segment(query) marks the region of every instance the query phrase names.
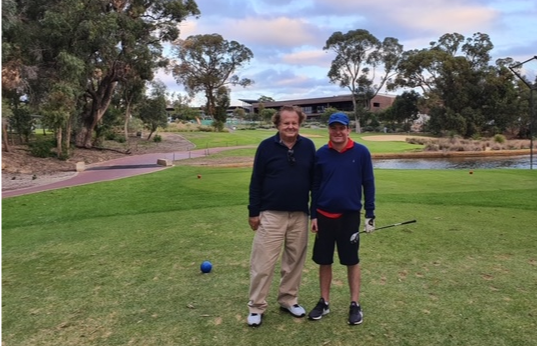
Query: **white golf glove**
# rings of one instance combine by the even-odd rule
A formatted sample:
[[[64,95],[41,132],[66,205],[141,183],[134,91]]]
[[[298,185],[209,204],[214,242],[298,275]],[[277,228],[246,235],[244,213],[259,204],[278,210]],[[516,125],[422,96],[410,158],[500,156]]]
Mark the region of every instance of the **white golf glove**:
[[[366,233],[372,233],[375,229],[375,223],[374,218],[365,218],[365,225],[364,229]]]

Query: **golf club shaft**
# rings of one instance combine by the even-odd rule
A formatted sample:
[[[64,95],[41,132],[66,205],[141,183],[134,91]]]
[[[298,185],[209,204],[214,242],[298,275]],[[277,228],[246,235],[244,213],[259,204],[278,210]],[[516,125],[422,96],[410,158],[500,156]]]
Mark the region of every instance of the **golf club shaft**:
[[[413,223],[417,222],[417,220],[411,220],[403,222],[402,222],[389,225],[376,228],[375,227],[375,231],[383,229],[397,226],[402,225]],[[359,233],[363,233],[366,231],[363,231]]]

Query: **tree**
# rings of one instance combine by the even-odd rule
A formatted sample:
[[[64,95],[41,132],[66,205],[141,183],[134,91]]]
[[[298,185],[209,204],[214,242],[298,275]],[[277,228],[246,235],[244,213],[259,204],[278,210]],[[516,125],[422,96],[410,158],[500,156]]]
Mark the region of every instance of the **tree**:
[[[159,127],[166,127],[167,125],[166,98],[164,85],[160,83],[153,83],[153,88],[149,97],[146,97],[139,110],[138,116],[143,122],[145,126],[150,132],[147,138],[149,140]]]
[[[258,100],[259,103],[274,102],[276,101],[271,97],[263,95],[258,99]]]
[[[188,121],[197,119],[195,118],[199,116],[199,111],[193,108],[188,104],[192,101],[189,97],[185,96],[172,94],[171,97],[171,102],[173,109],[171,116],[173,120],[179,119]]]
[[[269,108],[264,108],[264,109],[260,111],[260,117],[268,123],[270,123],[273,116],[277,111],[275,109]]]
[[[173,68],[172,72],[178,83],[183,84],[191,97],[200,92],[204,92],[206,99],[205,113],[214,117],[216,113],[217,101],[221,93],[222,87],[239,85],[243,87],[250,85],[254,82],[247,78],[241,78],[233,73],[254,57],[250,49],[235,41],[228,41],[218,34],[189,36],[186,40],[179,40],[173,49],[179,61]],[[225,123],[226,116],[222,116],[216,121]]]
[[[416,91],[412,90],[410,91],[406,91],[396,97],[394,102],[391,107],[386,110],[383,114],[383,120],[400,124],[402,124],[405,130],[408,131],[410,128],[412,121],[416,120],[419,116],[419,112],[418,103],[420,99],[420,95]]]
[[[472,37],[466,38],[462,35],[456,33],[442,35],[437,42],[431,42],[429,49],[416,50],[405,52],[397,70],[398,74],[390,88],[397,86],[419,88],[423,91],[424,104],[431,116],[429,125],[432,131],[439,133],[446,131],[454,132],[466,137],[477,135],[484,131],[490,130],[494,132],[503,131],[512,124],[516,116],[516,96],[512,74],[508,73],[505,65],[508,60],[499,60],[495,66],[490,65],[490,52],[493,46],[488,35],[476,32]]]
[[[334,113],[338,112],[340,111],[336,108],[330,107],[326,107],[324,111],[320,116],[319,121],[326,124],[327,122],[328,124],[329,117]]]
[[[3,99],[2,100],[2,106],[1,110],[2,114],[2,147],[4,151],[9,152],[11,151],[10,148],[8,137],[7,127],[8,127],[9,120],[13,115],[13,113],[7,102]]]
[[[222,131],[226,121],[227,115],[227,110],[230,104],[230,99],[229,95],[230,91],[226,86],[221,86],[216,92],[216,98],[215,103],[216,106],[213,125],[217,131]]]
[[[69,138],[65,138],[71,134],[64,130],[66,130],[68,122],[76,107],[76,95],[77,89],[68,84],[57,83],[53,85],[53,90],[49,92],[42,108],[43,112],[43,123],[53,129],[56,137],[56,151],[59,158],[68,157],[69,143]]]
[[[242,108],[241,108],[238,107],[233,110],[233,116],[240,119],[244,120],[244,119],[246,115],[246,111]]]
[[[336,54],[328,74],[331,83],[338,83],[340,87],[348,89],[353,96],[353,102],[356,132],[361,133],[360,121],[363,112],[370,110],[371,101],[390,79],[396,68],[403,51],[403,46],[399,44],[397,39],[388,37],[381,42],[367,30],[360,29],[350,31],[345,34],[338,32],[332,33],[322,50],[333,50]],[[385,68],[377,83],[376,70],[381,65]]]
[[[167,62],[162,55],[162,43],[175,40],[178,36],[178,24],[190,15],[200,15],[196,3],[192,0],[150,0],[142,2],[133,0],[74,1],[70,0],[27,0],[14,2],[16,16],[25,20],[15,21],[3,35],[3,43],[9,43],[7,51],[9,61],[18,62],[19,70],[26,83],[25,94],[29,95],[30,105],[37,107],[48,98],[49,91],[55,89],[54,84],[68,85],[73,90],[78,89],[74,96],[77,103],[76,115],[80,117],[76,122],[68,121],[67,126],[74,123],[79,124],[77,142],[79,146],[92,147],[93,132],[109,106],[118,84],[132,81],[131,77],[136,76],[145,81],[152,80],[154,69],[165,66]]]
[[[132,116],[133,110],[137,105],[141,103],[143,99],[143,95],[146,89],[145,86],[145,81],[137,75],[132,75],[126,82],[120,85],[118,95],[120,95],[120,105],[123,111],[124,116],[123,127],[124,135],[127,145],[130,151],[129,134],[129,122]]]

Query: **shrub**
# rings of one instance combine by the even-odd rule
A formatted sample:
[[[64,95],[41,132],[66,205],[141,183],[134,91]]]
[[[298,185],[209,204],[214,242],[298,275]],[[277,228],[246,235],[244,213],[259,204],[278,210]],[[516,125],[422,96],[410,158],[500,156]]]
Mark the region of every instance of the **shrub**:
[[[439,144],[436,144],[430,143],[426,145],[424,149],[426,151],[438,151],[440,149],[438,145]]]
[[[116,140],[117,137],[115,132],[111,131],[110,131],[105,134],[105,139],[108,140]]]
[[[156,143],[158,143],[162,142],[162,138],[161,135],[157,135],[159,134],[155,135],[153,138],[153,141]]]
[[[481,139],[481,135],[479,133],[475,133],[470,137],[474,140],[479,140]]]
[[[429,141],[428,139],[422,138],[418,138],[412,137],[410,138],[406,138],[406,142],[412,144],[424,145],[428,143]]]
[[[214,132],[214,127],[210,126],[201,125],[200,127],[199,125],[199,131],[204,132]]]
[[[56,140],[54,139],[50,139],[46,140],[40,140],[29,144],[31,154],[36,157],[45,158],[54,156],[52,149],[54,149],[56,145]]]
[[[494,137],[494,142],[497,143],[502,144],[506,142],[506,137],[504,135],[500,134],[496,134]]]

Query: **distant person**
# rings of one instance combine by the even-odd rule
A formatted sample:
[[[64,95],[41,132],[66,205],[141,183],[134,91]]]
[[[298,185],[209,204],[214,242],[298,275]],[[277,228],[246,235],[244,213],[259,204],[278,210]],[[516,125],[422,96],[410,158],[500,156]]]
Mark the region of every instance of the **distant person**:
[[[303,267],[306,257],[308,235],[309,203],[315,155],[315,146],[311,140],[299,135],[299,129],[306,117],[300,108],[295,106],[283,106],[271,119],[278,131],[275,135],[262,141],[256,151],[249,190],[249,224],[252,230],[256,232],[253,241],[250,266],[249,313],[247,320],[248,326],[259,326],[262,322],[262,317],[268,306],[267,299],[275,267],[283,247],[283,254],[281,260],[280,281],[277,300],[281,309],[296,317],[305,317],[306,310],[298,304],[298,294]]]
[[[312,220],[311,229],[316,235],[313,252],[313,261],[319,265],[319,276],[321,297],[317,304],[309,313],[308,317],[312,320],[318,320],[329,313],[330,289],[332,278],[332,266],[336,244],[339,259],[341,264],[347,266],[347,273],[350,292],[350,303],[348,323],[352,325],[362,324],[363,314],[359,301],[361,275],[359,261],[359,244],[360,212],[363,207],[365,211],[365,232],[373,232],[375,228],[375,187],[372,160],[369,150],[364,146],[353,141],[350,137],[349,119],[346,114],[338,112],[331,115],[328,122],[329,142],[317,151],[312,196],[311,216]],[[362,194],[365,198],[362,206]]]

